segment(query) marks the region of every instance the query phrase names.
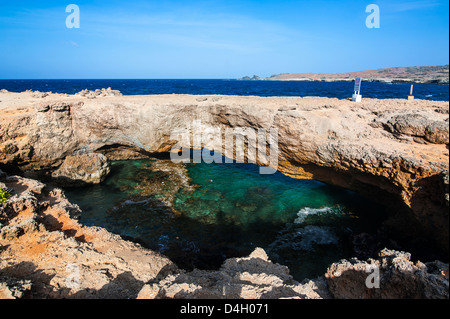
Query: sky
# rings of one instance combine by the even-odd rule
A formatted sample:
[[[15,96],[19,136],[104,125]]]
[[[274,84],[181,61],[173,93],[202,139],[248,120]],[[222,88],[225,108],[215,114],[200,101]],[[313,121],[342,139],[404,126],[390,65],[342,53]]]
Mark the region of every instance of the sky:
[[[449,63],[449,2],[442,0],[267,0],[162,0],[152,1],[84,0],[20,1],[0,0],[0,79],[232,79],[254,74],[264,77],[282,73],[320,73],[349,72],[399,66],[445,65]],[[67,28],[66,19],[71,13],[65,12],[68,4],[76,4],[80,10],[80,28]],[[372,12],[366,13],[366,6],[374,3],[379,7],[380,28],[368,28],[365,21]]]

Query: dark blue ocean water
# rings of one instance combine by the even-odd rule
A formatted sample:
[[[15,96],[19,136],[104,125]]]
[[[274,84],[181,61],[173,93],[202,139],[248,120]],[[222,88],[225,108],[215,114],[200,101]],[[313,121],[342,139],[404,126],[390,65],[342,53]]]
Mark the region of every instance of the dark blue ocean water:
[[[353,89],[353,82],[326,82],[280,81],[245,81],[212,79],[214,80],[168,80],[155,79],[143,80],[118,80],[0,80],[0,89],[6,89],[13,92],[21,92],[29,89],[37,91],[73,94],[85,89],[92,90],[111,87],[112,89],[119,90],[125,95],[164,94],[192,94],[203,95],[216,94],[220,95],[265,96],[319,96],[343,99],[351,97]],[[400,84],[392,84],[363,82],[361,90],[362,97],[383,99],[390,98],[406,98],[409,94],[411,84],[404,83]],[[449,101],[449,86],[434,84],[414,84],[414,96],[418,99],[445,101]]]

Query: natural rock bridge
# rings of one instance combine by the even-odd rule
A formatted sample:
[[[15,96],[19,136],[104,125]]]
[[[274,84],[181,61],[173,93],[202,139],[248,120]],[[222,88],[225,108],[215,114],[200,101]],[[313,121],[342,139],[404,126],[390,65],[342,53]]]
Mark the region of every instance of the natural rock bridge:
[[[18,168],[23,171],[34,170],[59,169],[66,158],[70,158],[78,170],[82,169],[71,156],[82,154],[103,153],[109,158],[123,159],[136,157],[140,153],[151,154],[169,151],[178,141],[170,138],[173,131],[183,129],[198,134],[198,130],[239,128],[255,130],[277,128],[278,135],[277,169],[286,175],[296,178],[310,178],[357,191],[378,201],[392,205],[396,209],[410,214],[410,223],[404,231],[423,231],[425,235],[434,239],[438,246],[448,253],[448,163],[449,155],[448,102],[365,99],[362,103],[326,98],[209,96],[181,95],[125,96],[109,91],[100,95],[83,93],[78,95],[52,94],[36,92],[12,93],[0,92],[0,162],[4,170]],[[222,146],[220,139],[203,146],[220,151]],[[253,152],[247,152],[247,159],[261,164],[258,158],[252,158]],[[257,141],[247,137],[248,145],[256,145]]]

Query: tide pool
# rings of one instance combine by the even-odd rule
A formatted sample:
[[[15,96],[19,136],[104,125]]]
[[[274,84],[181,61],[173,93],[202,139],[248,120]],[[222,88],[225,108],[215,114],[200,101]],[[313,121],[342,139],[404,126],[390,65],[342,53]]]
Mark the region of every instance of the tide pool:
[[[386,209],[350,191],[327,185],[314,180],[300,180],[287,177],[278,172],[272,175],[259,175],[259,166],[240,163],[224,164],[182,164],[192,187],[179,187],[179,181],[170,170],[161,170],[161,164],[169,160],[145,159],[113,162],[111,175],[100,185],[66,190],[67,197],[83,210],[80,222],[85,225],[103,227],[112,232],[136,241],[149,248],[161,252],[183,268],[218,269],[226,258],[246,256],[257,247],[263,247],[272,261],[288,266],[295,279],[299,281],[323,275],[330,264],[340,259],[355,257],[354,240],[359,234],[376,234],[386,216]],[[175,191],[175,196],[167,196]]]

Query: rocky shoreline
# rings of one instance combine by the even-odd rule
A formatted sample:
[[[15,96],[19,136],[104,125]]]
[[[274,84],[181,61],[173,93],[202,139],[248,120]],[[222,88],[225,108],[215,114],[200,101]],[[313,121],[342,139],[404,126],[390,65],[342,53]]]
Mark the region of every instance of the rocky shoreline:
[[[238,79],[236,80],[243,81],[300,81],[311,82],[354,82],[354,78],[346,77],[331,77],[323,76],[320,78],[304,76],[300,77],[284,78],[271,77],[267,78],[262,78],[256,75],[251,77],[247,76]],[[397,84],[408,83],[413,84],[417,83],[428,84],[432,84],[449,85],[449,79],[427,79],[405,78],[379,78],[365,78],[364,82],[384,83],[391,84]]]
[[[195,269],[189,272],[180,269],[166,257],[126,240],[101,228],[81,226],[76,220],[80,212],[78,207],[68,202],[61,190],[50,187],[38,181],[17,176],[8,176],[0,171],[0,185],[9,189],[11,196],[0,212],[0,299],[29,298],[127,298],[150,299],[173,298],[190,299],[201,298],[230,299],[241,298],[258,299],[291,298],[300,299],[421,298],[449,298],[448,264],[437,261],[425,263],[410,261],[411,254],[384,249],[379,254],[379,258],[362,261],[356,259],[342,260],[332,264],[324,276],[298,283],[291,277],[288,267],[270,262],[263,249],[257,248],[248,257],[227,259],[219,270],[213,271]],[[380,269],[380,289],[366,288],[367,269],[375,266]]]
[[[14,93],[0,92],[0,164],[1,188],[9,188],[11,196],[0,210],[0,297],[65,298],[358,298],[448,298],[448,265],[438,261],[412,262],[408,253],[386,250],[380,251],[378,259],[365,262],[354,259],[334,263],[323,277],[300,283],[294,281],[285,266],[271,263],[262,249],[258,249],[248,257],[228,259],[218,271],[195,270],[191,272],[182,271],[167,258],[98,227],[84,227],[77,222],[78,207],[68,202],[61,190],[46,185],[36,179],[62,179],[62,183],[100,183],[108,173],[108,160],[133,158],[167,152],[178,141],[170,140],[171,130],[183,128],[193,131],[193,123],[201,122],[200,129],[223,128],[277,128],[279,137],[278,171],[295,178],[311,178],[359,192],[376,200],[387,202],[399,214],[392,216],[392,231],[405,232],[405,236],[427,238],[448,255],[448,143],[448,102],[365,99],[362,103],[326,98],[207,96],[178,95],[124,96],[110,89],[74,95],[34,92]],[[382,289],[369,290],[365,285],[367,265],[377,265],[381,271]],[[76,265],[81,285],[74,288],[67,280],[69,265]],[[219,150],[219,145],[208,145]]]
[[[403,83],[432,83],[444,85],[449,85],[449,65],[443,65],[440,66],[406,67],[398,67],[372,70],[355,72],[335,73],[285,73],[279,74],[266,78],[262,78],[256,75],[252,77],[245,76],[237,80],[254,81],[308,81],[331,82],[352,82],[357,77],[362,77],[365,82],[375,82],[396,84]]]

